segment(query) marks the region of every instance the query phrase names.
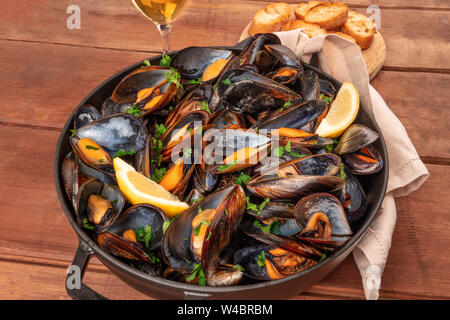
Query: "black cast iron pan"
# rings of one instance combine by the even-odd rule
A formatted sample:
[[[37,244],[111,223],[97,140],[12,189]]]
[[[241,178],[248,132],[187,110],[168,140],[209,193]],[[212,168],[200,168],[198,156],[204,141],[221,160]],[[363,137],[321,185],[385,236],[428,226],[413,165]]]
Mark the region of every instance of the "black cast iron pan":
[[[322,262],[302,272],[282,279],[265,282],[227,287],[206,287],[181,283],[152,276],[133,268],[102,249],[92,240],[76,222],[75,214],[70,201],[66,196],[60,172],[61,165],[64,158],[71,150],[68,138],[77,109],[85,103],[100,107],[104,100],[109,97],[122,78],[133,70],[140,67],[141,61],[122,70],[105,81],[92,91],[79,105],[73,112],[66,122],[57,144],[54,163],[54,179],[59,200],[68,220],[78,237],[79,245],[72,264],[79,267],[82,275],[89,260],[93,254],[116,275],[130,286],[153,298],[170,299],[284,299],[297,295],[325,277],[345,259],[351,252],[365,233],[380,207],[384,198],[388,180],[388,155],[382,134],[373,117],[365,106],[361,106],[356,122],[363,124],[378,132],[380,138],[375,142],[375,146],[379,151],[384,160],[384,166],[382,170],[375,174],[360,179],[367,194],[368,206],[365,215],[357,223],[352,225],[354,236],[346,245],[331,255]],[[70,289],[66,284],[67,293],[74,299],[106,299],[101,295],[82,283],[80,289]],[[320,77],[326,79],[339,88],[341,83],[311,65],[305,64],[305,69],[311,69],[318,73]],[[157,56],[149,59],[152,64],[158,64],[161,56]],[[240,50],[243,43],[230,49]]]

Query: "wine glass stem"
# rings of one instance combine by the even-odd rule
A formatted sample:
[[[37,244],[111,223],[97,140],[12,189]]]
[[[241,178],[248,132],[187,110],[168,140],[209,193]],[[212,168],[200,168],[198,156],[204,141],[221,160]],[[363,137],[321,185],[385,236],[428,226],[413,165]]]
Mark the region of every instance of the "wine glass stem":
[[[162,41],[162,45],[163,53],[166,54],[170,51],[171,47],[170,41],[170,37],[171,25],[169,24],[160,24],[159,23],[158,28],[160,32]]]

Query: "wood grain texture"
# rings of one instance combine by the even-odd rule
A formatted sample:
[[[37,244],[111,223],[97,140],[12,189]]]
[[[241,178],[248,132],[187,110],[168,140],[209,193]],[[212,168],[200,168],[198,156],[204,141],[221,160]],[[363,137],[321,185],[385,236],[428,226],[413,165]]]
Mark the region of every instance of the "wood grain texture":
[[[70,44],[82,46],[115,48],[132,50],[149,51],[160,50],[161,46],[158,32],[152,24],[137,12],[130,1],[112,1],[104,2],[81,0],[77,2],[82,11],[82,21],[81,30],[68,30],[65,23],[67,18],[66,9],[73,2],[54,0],[43,1],[25,0],[11,5],[4,1],[0,3],[0,38],[9,39]],[[388,55],[385,65],[391,67],[442,69],[450,69],[450,60],[446,58],[450,55],[450,45],[449,10],[428,10],[406,9],[402,11],[387,8],[381,10],[381,32],[386,40]],[[265,6],[268,2],[262,1],[218,0],[219,1],[198,0],[191,2],[185,14],[175,22],[172,36],[173,48],[178,49],[191,45],[233,45],[258,8]],[[365,8],[356,8],[356,11],[365,12]],[[129,26],[133,26],[131,33],[123,30],[131,30]]]
[[[0,88],[9,88],[0,94],[0,105],[3,111],[0,115],[0,122],[56,128],[62,128],[67,118],[73,110],[90,91],[107,78],[128,65],[144,59],[154,54],[139,52],[130,52],[106,49],[84,48],[60,45],[6,41],[0,41],[3,49],[0,53]],[[450,84],[450,75],[446,74],[396,72],[382,71],[373,84],[393,111],[400,119],[408,131],[421,156],[430,157],[450,158],[450,142],[443,132],[450,132],[448,121],[450,114],[449,108],[441,108],[448,103],[445,94],[436,94],[436,88],[447,88]],[[27,88],[27,94],[23,94],[24,88]],[[32,82],[36,85],[27,85]]]
[[[400,9],[411,8],[411,7],[416,8],[425,9],[423,8],[438,9],[449,9],[450,5],[448,1],[444,0],[432,0],[428,1],[416,0],[357,0],[335,1],[326,0],[322,2],[341,2],[346,4],[352,7],[367,7],[371,5],[376,5],[382,8],[396,8]],[[303,2],[309,2],[305,0],[283,0],[282,2],[297,4]],[[260,1],[256,0],[254,1]]]
[[[49,275],[37,280],[52,283],[48,286],[40,285],[41,295],[47,297],[60,297],[60,293],[56,293],[51,290],[63,290],[65,267],[70,264],[78,242],[58,203],[53,184],[53,154],[59,132],[0,125],[0,174],[3,182],[0,186],[0,202],[2,206],[2,213],[0,217],[0,260],[29,265],[16,274],[14,270],[4,270],[0,267],[0,279],[12,293],[17,282],[23,281],[20,276],[21,272],[33,275],[44,265],[50,265]],[[398,201],[398,220],[389,259],[384,275],[381,294],[381,298],[399,298],[450,297],[450,271],[447,267],[448,261],[447,256],[442,254],[442,245],[450,241],[448,210],[442,209],[450,206],[448,194],[450,175],[450,167],[429,165],[431,177],[420,190]],[[322,297],[363,298],[362,286],[358,271],[351,256],[325,279],[307,291],[307,295]],[[88,280],[104,285],[98,289],[100,293],[112,293],[112,297],[127,298],[127,294],[120,294],[116,286],[121,286],[112,274],[107,282],[102,282],[108,272],[95,258],[90,265],[94,274],[87,272]],[[38,295],[35,291],[29,295]],[[21,298],[33,298],[26,295]]]

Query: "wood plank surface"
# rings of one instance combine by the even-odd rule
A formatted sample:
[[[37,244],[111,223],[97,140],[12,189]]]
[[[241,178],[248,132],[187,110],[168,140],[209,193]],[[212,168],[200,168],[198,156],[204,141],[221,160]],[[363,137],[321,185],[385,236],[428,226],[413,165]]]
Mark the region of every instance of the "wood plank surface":
[[[0,260],[13,260],[31,262],[35,259],[45,259],[50,266],[61,269],[58,277],[62,280],[65,276],[62,264],[70,264],[77,245],[77,240],[58,203],[53,184],[53,156],[59,132],[51,130],[39,130],[21,127],[0,125],[0,174],[3,182],[0,186],[0,202],[3,208],[0,217]],[[398,200],[398,219],[389,260],[384,274],[381,297],[385,298],[414,297],[450,297],[450,269],[446,267],[447,256],[442,254],[442,243],[449,243],[450,239],[448,211],[441,210],[450,206],[449,198],[446,196],[450,187],[450,167],[429,165],[431,177],[420,190],[407,197]],[[364,298],[358,271],[351,256],[324,280],[307,291],[309,295],[351,297]],[[103,272],[97,261],[93,261],[95,276],[92,276],[94,283],[100,283],[103,276],[97,274]],[[9,270],[8,281],[21,281],[21,273]],[[52,292],[45,292],[46,287],[42,285],[41,294],[51,296]],[[114,292],[114,288],[106,289],[106,285],[98,291]],[[60,279],[62,288],[64,282]]]
[[[67,30],[66,25],[66,9],[73,2],[56,0],[43,1],[25,0],[11,6],[7,1],[0,2],[0,38],[8,39],[71,44],[82,46],[116,48],[137,51],[157,51],[161,48],[159,36],[155,27],[136,10],[130,1],[109,1],[107,6],[104,2],[81,0],[76,3],[81,7],[82,17],[81,30]],[[401,10],[385,8],[381,12],[381,32],[385,38],[388,51],[385,67],[417,68],[436,70],[450,70],[450,60],[446,58],[450,55],[450,45],[449,10],[421,10],[414,8]],[[190,4],[185,14],[175,22],[172,36],[173,48],[178,49],[191,45],[233,45],[258,8],[262,7],[269,2],[255,1],[223,0],[217,1],[197,0]],[[128,30],[133,25],[132,35],[124,30]],[[366,11],[358,6],[357,11]]]
[[[0,87],[8,87],[0,97],[0,104],[3,110],[0,114],[0,122],[56,128],[61,128],[72,111],[90,91],[105,79],[127,66],[144,59],[153,54],[141,52],[130,52],[106,49],[73,47],[61,45],[6,41],[0,41],[3,50],[0,54]],[[373,85],[386,100],[388,105],[404,124],[421,156],[426,157],[450,158],[450,140],[441,134],[443,129],[449,131],[450,108],[441,108],[447,103],[446,94],[436,94],[435,88],[440,87],[444,88],[450,85],[450,74],[420,73],[382,71],[374,80]],[[27,85],[34,82],[38,85]]]

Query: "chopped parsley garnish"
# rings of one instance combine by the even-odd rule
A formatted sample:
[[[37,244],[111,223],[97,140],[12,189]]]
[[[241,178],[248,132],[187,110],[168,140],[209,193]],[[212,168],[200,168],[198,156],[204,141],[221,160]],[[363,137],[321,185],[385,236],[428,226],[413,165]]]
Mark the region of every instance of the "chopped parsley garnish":
[[[198,236],[200,229],[202,225],[201,222],[193,231],[195,236]]]
[[[253,224],[254,226],[258,228],[264,233],[268,233],[279,234],[280,230],[280,223],[276,221],[274,221],[269,224],[261,223],[260,221],[256,220],[255,220]]]
[[[281,112],[284,111],[284,107],[282,107],[278,110]]]
[[[169,110],[170,112],[174,110],[174,106],[169,106]]]
[[[123,149],[119,149],[113,156],[113,158],[136,154],[136,153],[137,152],[132,149],[129,151],[128,152]]]
[[[212,234],[212,232],[210,231],[206,239],[206,241],[210,241],[209,240]]]
[[[163,54],[161,59],[160,62],[160,66],[167,67],[169,67],[171,63],[171,57],[169,55],[165,54]]]
[[[203,194],[200,198],[192,200],[193,204],[195,204],[201,201],[204,197],[204,196]]]
[[[216,82],[213,87],[213,93],[215,93],[218,85],[219,83],[220,82]]]
[[[257,262],[258,266],[263,267],[265,266],[265,253],[266,252],[262,251],[261,252],[257,257]]]
[[[319,261],[320,262],[321,262],[327,258],[325,257],[327,257],[325,253],[323,253]]]
[[[201,79],[201,78],[196,79],[198,80],[193,79],[188,82],[188,84],[201,84],[203,83]]]
[[[279,147],[273,149],[272,152],[273,155],[281,158],[283,156],[284,152],[284,148],[283,146],[279,146]]]
[[[170,72],[166,72],[165,75],[166,78],[169,83],[174,83],[177,87],[178,88],[182,88],[182,86],[180,82],[181,77],[178,71],[174,68],[170,68]]]
[[[93,226],[89,223],[87,218],[86,217],[83,221],[83,226],[85,229],[92,230],[94,229],[94,226]]]
[[[201,205],[198,205],[197,214],[201,214],[199,213],[203,212]]]
[[[229,214],[228,210],[225,208],[225,215],[228,216]]]
[[[173,221],[177,219],[179,215],[177,215],[175,216],[169,220],[168,221],[164,221],[163,226],[163,233],[165,233],[167,229]]]
[[[232,167],[237,164],[237,160],[236,160],[234,161],[233,162],[233,163],[221,165],[217,170],[219,171],[223,171],[228,169]]]
[[[335,139],[333,139],[333,144],[338,144],[339,142],[339,140]]]
[[[162,179],[166,173],[167,172],[166,168],[156,168],[153,173],[152,173],[150,178],[157,183],[159,183]]]
[[[245,270],[241,265],[237,264],[235,265],[233,265],[233,267],[235,270],[244,272]]]
[[[156,130],[155,135],[156,139],[158,139],[163,135],[166,133],[167,129],[164,125],[165,124],[156,124],[155,128]]]
[[[235,178],[235,180],[236,184],[243,185],[244,185],[248,182],[251,177],[248,175],[242,172],[241,172],[239,176]]]
[[[333,148],[333,144],[328,144],[330,145],[326,145],[325,148],[328,152],[332,152]]]
[[[288,141],[285,146],[284,148],[286,150],[284,151],[291,152],[291,141]]]
[[[148,248],[149,246],[150,241],[152,237],[152,230],[151,226],[146,225],[145,228],[143,227],[140,228],[135,231],[136,237],[136,238],[139,242],[143,242],[145,246],[145,248]]]
[[[155,264],[160,262],[160,259],[156,257],[153,253],[150,253],[148,254],[151,259],[150,262],[151,264]]]
[[[344,164],[341,163],[340,172],[340,174],[341,178],[345,180],[347,177],[346,172],[345,174]]]
[[[204,111],[207,111],[210,115],[211,113],[211,112],[207,103],[205,100],[203,100],[200,105],[200,109]]]
[[[229,78],[226,79],[222,81],[223,83],[224,84],[230,86],[233,84]]]
[[[147,59],[146,58],[143,62],[143,66],[141,67],[151,66],[151,64],[149,60]]]
[[[246,208],[247,210],[251,210],[255,212],[259,215],[261,214],[261,212],[267,203],[271,201],[269,200],[271,199],[267,198],[259,205],[259,207],[255,204],[251,202],[248,196],[246,196]]]
[[[283,107],[288,107],[292,105],[292,103],[289,99],[288,101],[284,103]]]
[[[103,160],[102,158],[98,160],[100,162],[98,163],[103,163],[104,162],[104,158]]]
[[[199,278],[199,283],[197,283],[201,286],[205,286],[206,284],[206,277],[204,272],[200,263],[196,263],[198,264],[194,264],[194,268],[192,272],[186,279],[187,283],[188,282],[195,280],[198,275]]]
[[[320,99],[324,100],[327,104],[330,104],[332,100],[332,98],[330,97],[325,96],[323,93],[320,95]]]
[[[112,204],[117,204],[118,203],[118,199],[117,199],[110,201]]]
[[[77,130],[74,129],[70,130],[72,137],[76,135],[76,131]]]
[[[308,156],[306,154],[302,154],[293,152],[290,152],[289,154],[294,157],[299,158]]]
[[[95,150],[99,150],[99,148],[89,145],[86,145],[86,149]]]
[[[133,103],[132,107],[125,109],[126,114],[127,113],[135,116],[138,117],[142,114],[142,111],[134,104]]]

